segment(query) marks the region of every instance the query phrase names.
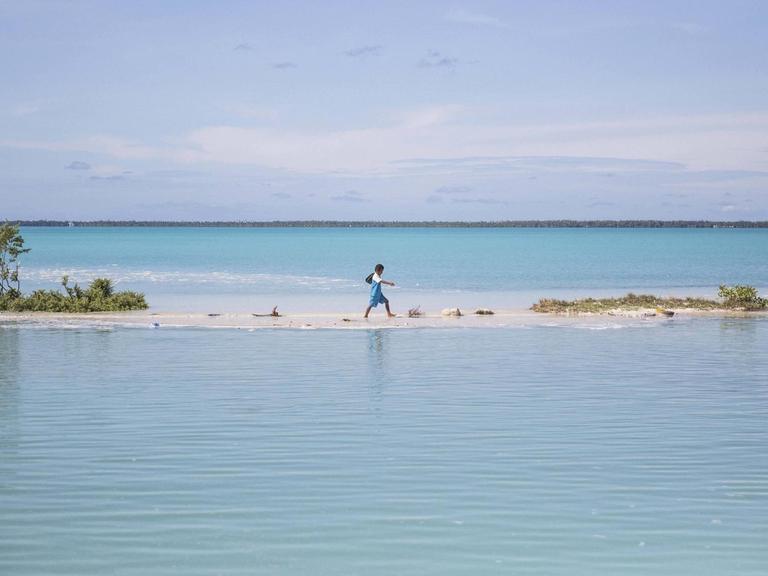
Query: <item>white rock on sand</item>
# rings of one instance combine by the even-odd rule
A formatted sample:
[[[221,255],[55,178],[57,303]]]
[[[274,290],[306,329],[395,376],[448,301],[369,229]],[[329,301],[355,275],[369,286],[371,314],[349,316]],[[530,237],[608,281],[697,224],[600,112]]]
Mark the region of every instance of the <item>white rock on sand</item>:
[[[441,314],[444,316],[453,316],[457,317],[462,316],[462,314],[459,308],[447,308],[442,310]]]

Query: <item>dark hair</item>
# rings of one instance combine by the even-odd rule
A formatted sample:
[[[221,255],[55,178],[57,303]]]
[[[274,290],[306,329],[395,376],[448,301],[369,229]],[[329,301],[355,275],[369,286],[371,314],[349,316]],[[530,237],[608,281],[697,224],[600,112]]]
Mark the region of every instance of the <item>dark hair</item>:
[[[384,267],[383,265],[379,263],[380,264],[376,264],[375,269],[376,272],[383,271]]]

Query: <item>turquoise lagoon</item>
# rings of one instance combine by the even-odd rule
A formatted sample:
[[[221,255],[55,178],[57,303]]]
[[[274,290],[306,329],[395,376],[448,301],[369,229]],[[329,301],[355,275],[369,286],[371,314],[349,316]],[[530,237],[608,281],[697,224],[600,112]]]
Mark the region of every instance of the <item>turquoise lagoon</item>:
[[[116,279],[122,288],[145,291],[151,306],[156,310],[263,311],[278,303],[284,311],[334,311],[363,308],[368,294],[362,280],[378,261],[386,266],[385,276],[396,281],[399,287],[390,290],[394,304],[404,307],[488,306],[503,308],[526,308],[541,297],[554,296],[620,294],[629,290],[668,294],[715,295],[719,283],[747,283],[768,290],[768,229],[350,229],[157,228],[27,228],[22,231],[31,251],[25,259],[25,288],[55,287],[63,273],[82,283],[104,274]]]

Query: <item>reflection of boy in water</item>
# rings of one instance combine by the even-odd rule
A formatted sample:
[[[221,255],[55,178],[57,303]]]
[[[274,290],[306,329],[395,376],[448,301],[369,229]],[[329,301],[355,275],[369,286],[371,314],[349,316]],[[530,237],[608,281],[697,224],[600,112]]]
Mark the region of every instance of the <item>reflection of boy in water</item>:
[[[394,317],[395,315],[391,313],[388,299],[382,294],[381,285],[384,284],[391,286],[395,286],[394,282],[387,281],[382,279],[381,276],[384,270],[384,266],[378,263],[375,267],[375,271],[372,277],[371,288],[371,292],[368,306],[365,311],[364,318],[368,318],[371,308],[376,307],[382,302],[385,306],[388,317]]]

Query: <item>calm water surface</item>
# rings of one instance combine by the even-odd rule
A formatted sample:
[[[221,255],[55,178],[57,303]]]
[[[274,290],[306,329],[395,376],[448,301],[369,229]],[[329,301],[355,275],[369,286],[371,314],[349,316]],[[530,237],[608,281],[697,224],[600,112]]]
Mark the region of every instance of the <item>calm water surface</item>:
[[[52,574],[185,575],[210,574],[513,574],[763,575],[768,565],[768,325],[765,319],[677,320],[601,330],[564,327],[474,330],[283,331],[0,328],[0,574]]]

